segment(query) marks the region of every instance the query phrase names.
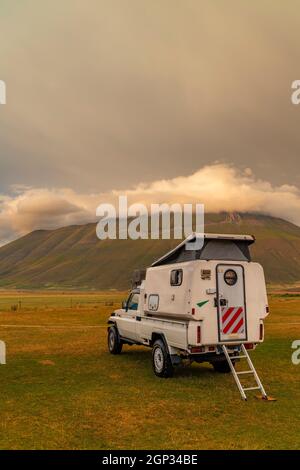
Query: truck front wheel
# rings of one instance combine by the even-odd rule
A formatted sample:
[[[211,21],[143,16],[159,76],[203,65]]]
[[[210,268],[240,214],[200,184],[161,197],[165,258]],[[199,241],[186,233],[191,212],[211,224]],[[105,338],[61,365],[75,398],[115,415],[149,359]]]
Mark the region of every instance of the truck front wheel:
[[[119,354],[121,353],[123,344],[120,339],[119,336],[117,328],[113,326],[109,328],[108,333],[108,348],[110,353],[113,354]]]
[[[173,376],[174,371],[170,356],[166,346],[162,340],[159,339],[155,341],[152,352],[152,363],[154,372],[158,377],[167,378]]]

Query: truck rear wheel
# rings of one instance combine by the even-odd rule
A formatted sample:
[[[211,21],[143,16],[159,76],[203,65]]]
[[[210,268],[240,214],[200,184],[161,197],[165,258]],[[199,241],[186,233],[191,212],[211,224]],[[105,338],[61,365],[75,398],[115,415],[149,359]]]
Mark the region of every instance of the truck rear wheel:
[[[119,337],[118,331],[116,327],[114,326],[113,326],[109,328],[108,333],[108,348],[110,353],[115,355],[121,353],[123,344]]]
[[[227,373],[231,372],[230,366],[229,365],[227,361],[228,360],[220,360],[222,361],[218,361],[212,362],[212,366],[213,365],[215,371],[221,373]]]
[[[166,346],[164,342],[160,339],[155,341],[152,352],[152,363],[154,372],[158,377],[165,378],[172,377],[174,371],[170,356]]]

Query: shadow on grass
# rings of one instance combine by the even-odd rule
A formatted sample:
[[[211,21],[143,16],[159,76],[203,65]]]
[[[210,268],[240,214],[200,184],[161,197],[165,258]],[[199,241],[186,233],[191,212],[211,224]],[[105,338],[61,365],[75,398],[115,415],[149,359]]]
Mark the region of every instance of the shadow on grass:
[[[151,350],[143,348],[139,349],[130,346],[124,348],[121,354],[114,357],[120,359],[120,364],[124,365],[124,361],[126,361],[126,364],[133,368],[141,367],[147,369],[152,368],[152,361]],[[184,363],[174,367],[174,376],[177,377],[187,378],[209,376],[213,376],[220,375],[215,372],[213,368],[208,362],[204,363],[199,363],[195,362],[189,363]]]

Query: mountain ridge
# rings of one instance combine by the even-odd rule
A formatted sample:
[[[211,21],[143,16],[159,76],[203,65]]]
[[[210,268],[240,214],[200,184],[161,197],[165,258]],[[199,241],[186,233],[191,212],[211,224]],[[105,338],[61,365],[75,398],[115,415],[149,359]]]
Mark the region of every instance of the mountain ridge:
[[[70,289],[125,289],[129,287],[132,270],[149,266],[152,262],[178,244],[181,240],[99,240],[96,236],[96,223],[90,223],[81,225],[73,225],[52,230],[36,230],[0,248],[0,288],[33,289],[53,289],[57,288]],[[267,282],[286,283],[300,281],[300,227],[282,219],[260,214],[238,213],[222,213],[205,215],[205,232],[210,233],[242,233],[255,235],[257,241],[251,249],[254,260],[259,261],[265,268]]]

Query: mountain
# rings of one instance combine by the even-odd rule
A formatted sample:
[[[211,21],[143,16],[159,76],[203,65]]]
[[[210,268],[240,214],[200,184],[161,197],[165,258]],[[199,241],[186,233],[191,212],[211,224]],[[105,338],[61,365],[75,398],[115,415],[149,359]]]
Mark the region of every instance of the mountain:
[[[178,244],[178,240],[98,240],[95,231],[96,225],[92,223],[86,225],[65,227],[54,230],[37,230],[0,248],[0,288],[44,288],[105,289],[125,289],[129,287],[131,274],[134,269],[148,266],[156,259]],[[254,234],[257,241],[251,248],[253,259],[259,261],[264,267],[268,282],[286,283],[300,281],[300,228],[282,219],[256,214],[235,214],[222,213],[218,214],[205,214],[205,231],[212,233],[237,233]]]

